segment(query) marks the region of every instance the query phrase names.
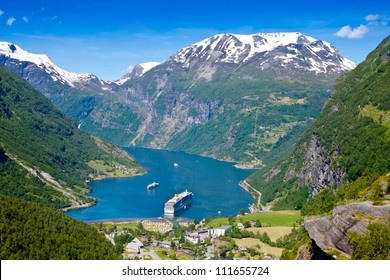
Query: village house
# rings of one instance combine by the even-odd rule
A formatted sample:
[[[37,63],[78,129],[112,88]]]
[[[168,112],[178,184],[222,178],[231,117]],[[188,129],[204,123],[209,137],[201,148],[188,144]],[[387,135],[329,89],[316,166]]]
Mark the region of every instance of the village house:
[[[218,228],[212,229],[204,229],[189,233],[185,234],[185,239],[194,244],[198,244],[198,242],[203,243],[204,243],[207,238],[216,238],[222,236],[224,236],[226,232],[231,231],[232,231],[232,226],[228,225],[229,226],[222,226]]]
[[[142,248],[144,247],[143,243],[137,238],[135,238],[129,243],[128,243],[125,250],[129,253],[140,253]]]
[[[121,231],[116,230],[112,232],[108,235],[113,238],[114,238],[114,237],[122,235],[124,233]]]
[[[207,229],[203,229],[195,232],[185,234],[185,239],[194,244],[198,244],[199,243],[197,242],[204,243],[207,238],[209,238],[209,230]]]
[[[218,228],[212,229],[209,230],[209,236],[215,238],[220,236],[224,236],[226,232],[232,231],[232,226],[228,225],[229,226],[222,226]]]

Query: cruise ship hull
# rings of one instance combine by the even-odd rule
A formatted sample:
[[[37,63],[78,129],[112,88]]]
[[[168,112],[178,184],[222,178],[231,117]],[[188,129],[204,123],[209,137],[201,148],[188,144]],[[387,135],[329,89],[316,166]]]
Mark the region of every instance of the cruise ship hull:
[[[192,203],[193,197],[193,193],[186,191],[182,193],[169,200],[165,203],[164,210],[164,214],[172,215],[179,211],[179,210],[184,209],[190,204]]]

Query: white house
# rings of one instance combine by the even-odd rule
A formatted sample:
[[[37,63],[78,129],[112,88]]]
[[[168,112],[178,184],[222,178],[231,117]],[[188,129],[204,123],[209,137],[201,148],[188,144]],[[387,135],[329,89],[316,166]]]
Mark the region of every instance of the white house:
[[[203,229],[195,232],[189,233],[188,232],[185,236],[185,239],[194,244],[195,244],[199,243],[197,242],[204,243],[205,239],[209,238],[209,230],[207,229]]]
[[[218,228],[212,229],[209,230],[209,233],[211,237],[215,237],[224,236],[226,232],[231,231],[232,231],[232,226],[228,225],[229,226],[222,226]]]
[[[140,253],[140,249],[144,247],[143,243],[138,239],[136,238],[134,238],[131,242],[127,244],[126,248],[126,252],[133,252]]]

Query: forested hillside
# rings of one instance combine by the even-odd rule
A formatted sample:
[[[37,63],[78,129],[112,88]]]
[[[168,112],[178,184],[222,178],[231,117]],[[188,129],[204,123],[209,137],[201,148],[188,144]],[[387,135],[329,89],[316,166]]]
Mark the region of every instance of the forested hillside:
[[[71,206],[70,200],[59,191],[50,186],[35,176],[31,174],[24,168],[9,158],[0,147],[0,172],[1,176],[0,185],[0,193],[8,196],[12,196],[23,200],[32,201],[44,205],[56,208],[62,208]]]
[[[57,210],[29,202],[22,201],[15,198],[4,196],[0,194],[0,259],[26,259],[35,260],[40,259],[44,260],[55,259],[67,260],[114,259],[122,258],[114,252],[114,247],[103,235],[99,234],[95,228],[84,223],[75,220]]]
[[[141,173],[143,169],[137,164],[132,156],[118,147],[103,141],[78,129],[74,120],[66,116],[54,107],[47,98],[33,88],[24,80],[4,67],[0,67],[0,150],[1,156],[0,167],[2,171],[2,184],[7,186],[1,188],[0,192],[9,195],[17,191],[9,186],[14,183],[20,189],[24,189],[24,195],[20,190],[17,196],[34,200],[44,196],[43,193],[31,195],[34,191],[23,182],[29,181],[25,178],[34,176],[40,179],[36,182],[43,181],[56,190],[59,202],[54,203],[59,207],[72,204],[76,205],[91,201],[84,196],[88,187],[84,182],[100,176],[129,176]],[[21,167],[28,171],[29,176],[14,176],[18,183],[12,182],[16,169],[22,175],[27,171],[20,171]]]

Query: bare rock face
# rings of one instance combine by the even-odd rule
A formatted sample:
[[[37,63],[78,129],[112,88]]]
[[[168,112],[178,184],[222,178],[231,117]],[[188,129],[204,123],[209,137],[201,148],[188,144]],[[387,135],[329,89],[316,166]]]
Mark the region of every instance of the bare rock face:
[[[330,186],[334,185],[339,186],[343,185],[345,183],[343,171],[342,171],[341,167],[334,167],[331,159],[325,155],[325,148],[321,144],[315,135],[313,135],[306,151],[304,158],[304,163],[299,175],[300,179],[300,184],[310,186],[312,195],[315,195],[321,190],[323,186]]]
[[[353,231],[361,234],[365,233],[369,224],[375,222],[390,223],[390,204],[382,206],[375,206],[370,202],[361,202],[335,207],[331,216],[324,217],[317,219],[305,221],[304,226],[310,237],[323,251],[334,250],[341,252],[345,256],[350,257],[352,253],[352,249],[349,238],[349,234]]]

